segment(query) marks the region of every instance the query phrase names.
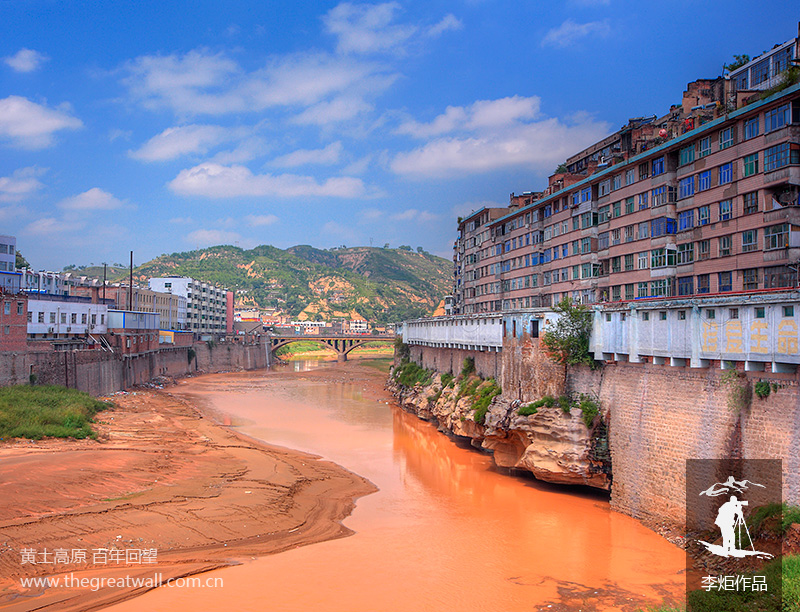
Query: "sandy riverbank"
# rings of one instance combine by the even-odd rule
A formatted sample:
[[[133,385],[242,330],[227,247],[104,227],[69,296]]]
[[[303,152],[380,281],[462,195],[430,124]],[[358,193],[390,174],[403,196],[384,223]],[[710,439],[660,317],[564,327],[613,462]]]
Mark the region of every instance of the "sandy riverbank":
[[[165,390],[140,390],[115,397],[116,407],[97,415],[99,441],[7,441],[0,445],[0,610],[94,610],[134,596],[146,588],[22,588],[21,578],[72,574],[77,578],[151,577],[157,572],[164,578],[195,574],[234,563],[236,559],[278,552],[290,548],[348,535],[350,531],[339,522],[352,511],[355,499],[376,490],[371,483],[337,465],[300,452],[260,444],[213,421],[208,415]],[[157,550],[156,563],[116,562],[94,558],[95,551],[103,549],[131,550],[134,560],[145,550]],[[71,561],[75,551],[86,551],[86,562],[54,563],[56,550],[63,548]],[[32,549],[37,563],[23,563],[23,551],[30,562]]]

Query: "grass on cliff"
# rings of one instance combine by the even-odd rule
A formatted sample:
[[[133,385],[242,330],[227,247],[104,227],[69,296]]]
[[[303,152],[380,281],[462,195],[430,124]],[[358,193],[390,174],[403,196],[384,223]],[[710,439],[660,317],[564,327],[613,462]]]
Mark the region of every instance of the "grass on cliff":
[[[412,387],[418,384],[426,385],[430,383],[433,373],[411,361],[403,360],[394,372],[394,378],[400,384],[406,387]]]
[[[579,408],[582,412],[582,419],[587,428],[591,429],[597,416],[600,412],[598,403],[587,395],[581,394],[578,399],[572,400],[567,396],[562,396],[555,398],[550,395],[546,395],[536,401],[526,405],[521,406],[518,410],[519,416],[530,416],[538,413],[538,409],[544,407],[551,407],[558,405],[565,414],[569,414],[572,408]]]
[[[96,434],[91,427],[94,415],[109,406],[84,392],[53,385],[42,386],[13,386],[0,388],[0,438],[21,438],[40,439],[44,437],[64,438],[69,437],[81,439],[89,437],[96,438]]]

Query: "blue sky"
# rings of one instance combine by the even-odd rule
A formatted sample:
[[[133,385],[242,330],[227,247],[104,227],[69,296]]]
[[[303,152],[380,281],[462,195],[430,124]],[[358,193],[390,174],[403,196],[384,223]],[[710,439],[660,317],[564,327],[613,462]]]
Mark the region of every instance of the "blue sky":
[[[510,193],[542,189],[558,162],[637,116],[665,113],[692,79],[717,76],[735,53],[757,54],[796,35],[799,12],[793,2],[630,2],[618,0],[510,1],[481,0],[371,3],[272,1],[194,2],[17,0],[0,3],[0,234],[16,234],[19,248],[35,268],[59,269],[66,264],[126,262],[132,248],[138,264],[159,255],[217,244],[339,246],[406,244],[449,257],[458,216],[485,205],[506,205]]]

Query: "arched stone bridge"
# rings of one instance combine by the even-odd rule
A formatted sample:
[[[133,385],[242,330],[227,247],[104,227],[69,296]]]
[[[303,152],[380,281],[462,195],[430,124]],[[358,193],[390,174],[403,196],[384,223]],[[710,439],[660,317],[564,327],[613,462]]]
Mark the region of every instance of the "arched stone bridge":
[[[378,335],[352,335],[343,334],[339,335],[304,335],[282,336],[270,336],[269,340],[271,353],[282,347],[295,342],[304,341],[316,341],[335,351],[339,362],[347,361],[347,356],[352,350],[369,342],[382,341],[391,343],[394,339],[394,336]]]

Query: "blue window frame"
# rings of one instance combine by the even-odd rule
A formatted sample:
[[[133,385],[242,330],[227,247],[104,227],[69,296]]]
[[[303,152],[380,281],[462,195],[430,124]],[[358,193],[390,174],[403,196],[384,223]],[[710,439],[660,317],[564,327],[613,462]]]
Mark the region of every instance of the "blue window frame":
[[[694,210],[687,210],[679,213],[678,226],[679,231],[690,229],[694,227],[695,215]]]
[[[652,160],[652,176],[656,176],[664,173],[665,169],[664,162],[664,156]]]
[[[724,164],[719,167],[719,185],[726,184],[732,182],[733,178],[733,166],[732,161],[728,163]]]
[[[765,134],[782,128],[790,122],[790,107],[788,103],[766,112],[765,115]]]
[[[760,132],[760,120],[758,116],[752,118],[745,121],[744,126],[744,138],[747,140],[759,136]]]
[[[694,195],[695,191],[695,183],[694,176],[690,176],[681,180],[679,184],[679,198],[685,198]]]
[[[697,187],[698,191],[702,191],[707,190],[711,187],[711,170],[707,170],[698,174],[698,185]]]

